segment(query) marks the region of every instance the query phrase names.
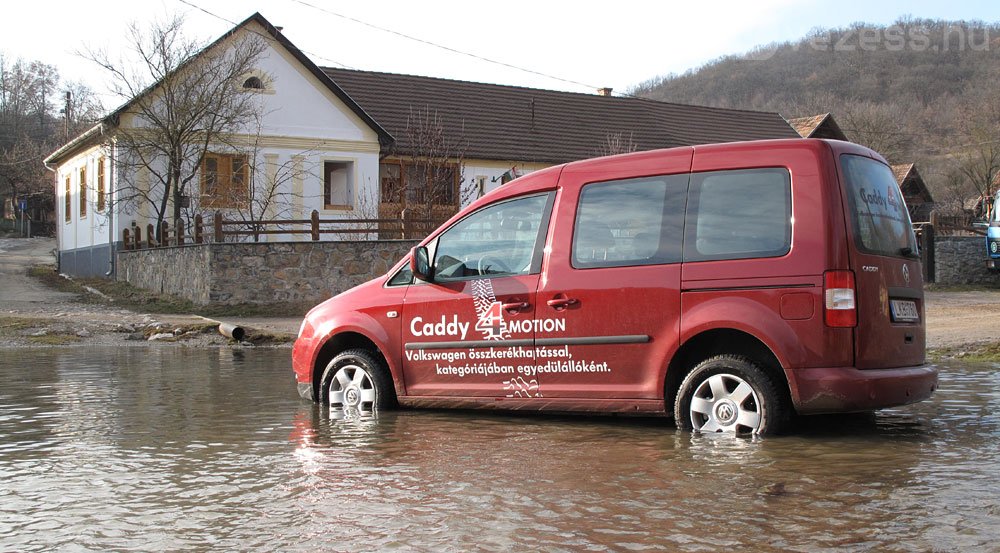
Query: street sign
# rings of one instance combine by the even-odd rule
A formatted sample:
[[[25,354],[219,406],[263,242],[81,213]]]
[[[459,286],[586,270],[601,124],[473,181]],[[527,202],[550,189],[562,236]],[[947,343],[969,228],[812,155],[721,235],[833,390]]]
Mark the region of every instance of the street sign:
[[[23,212],[27,210],[27,201],[23,199],[22,199],[20,200],[19,201],[19,210]]]

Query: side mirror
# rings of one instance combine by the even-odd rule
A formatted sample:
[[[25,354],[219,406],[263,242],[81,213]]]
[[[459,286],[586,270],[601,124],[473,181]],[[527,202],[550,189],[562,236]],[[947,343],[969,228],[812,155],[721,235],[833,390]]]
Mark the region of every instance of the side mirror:
[[[429,282],[433,282],[433,268],[430,263],[428,250],[424,245],[413,248],[410,259],[410,266],[412,274],[423,281]]]

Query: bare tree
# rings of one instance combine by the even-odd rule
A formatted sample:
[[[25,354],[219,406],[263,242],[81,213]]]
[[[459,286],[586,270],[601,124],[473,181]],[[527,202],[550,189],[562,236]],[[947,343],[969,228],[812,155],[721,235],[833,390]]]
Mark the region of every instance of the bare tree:
[[[599,146],[596,152],[596,156],[607,156],[634,152],[638,149],[638,145],[634,141],[632,132],[625,133],[624,131],[614,132],[606,132],[605,140]]]
[[[913,133],[909,131],[907,124],[908,115],[898,104],[878,103],[867,101],[859,101],[844,106],[843,112],[836,114],[840,120],[842,129],[851,141],[871,148],[892,162],[902,162],[913,144]]]
[[[90,50],[82,54],[103,68],[109,77],[111,91],[124,102],[114,121],[113,139],[116,143],[116,161],[121,177],[117,201],[125,206],[146,202],[156,214],[157,230],[169,213],[175,221],[181,218],[185,204],[190,206],[190,187],[197,185],[202,163],[211,148],[226,148],[231,136],[242,131],[259,116],[260,104],[252,90],[242,86],[267,49],[266,39],[257,34],[235,30],[206,49],[202,43],[184,38],[182,17],[176,16],[169,20],[154,23],[146,30],[134,24],[129,27],[128,38],[136,54],[135,64],[111,59],[106,52]],[[148,184],[139,181],[143,170],[149,178]]]
[[[965,185],[969,197],[978,196],[978,204],[982,206],[991,199],[997,188],[997,179],[1000,174],[1000,93],[990,90],[980,92],[971,103],[962,108],[961,127],[968,143],[954,147],[951,154],[954,170],[963,177]]]
[[[463,134],[449,135],[438,113],[426,107],[409,113],[404,134],[408,152],[401,157],[401,174],[395,179],[383,179],[382,199],[416,211],[419,217],[438,218],[456,212],[459,206],[476,195],[477,189],[473,186],[464,186],[464,157],[467,145]]]
[[[17,60],[11,65],[0,54],[0,194],[7,204],[26,199],[31,217],[37,221],[46,217],[54,209],[54,192],[51,175],[45,169],[42,162],[45,156],[68,138],[64,131],[69,120],[64,109],[60,120],[58,94],[60,87],[58,72],[55,67],[35,61]],[[100,108],[87,87],[77,84],[66,84],[63,89],[71,88],[87,101],[75,110],[76,118],[72,126],[74,133],[92,124]]]
[[[289,225],[279,224],[275,226],[262,223],[262,221],[273,220],[294,219],[304,196],[295,192],[291,185],[294,180],[316,179],[315,164],[305,163],[311,150],[301,151],[296,157],[279,164],[274,164],[261,154],[262,150],[260,146],[262,126],[262,116],[256,120],[256,131],[238,152],[247,158],[248,178],[246,184],[245,195],[226,210],[228,219],[243,222],[242,230],[250,232],[249,238],[259,242],[262,232],[268,228],[279,230],[290,229]],[[203,216],[209,213],[202,207]]]

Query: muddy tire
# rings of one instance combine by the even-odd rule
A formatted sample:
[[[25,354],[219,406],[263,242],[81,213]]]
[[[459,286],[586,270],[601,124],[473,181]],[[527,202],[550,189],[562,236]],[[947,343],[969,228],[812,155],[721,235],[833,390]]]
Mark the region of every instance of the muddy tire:
[[[710,358],[698,364],[684,379],[680,385],[674,407],[675,422],[680,429],[702,432],[730,432],[740,434],[773,435],[781,432],[786,428],[791,417],[791,409],[779,391],[778,385],[765,369],[745,357],[729,355],[723,355]]]
[[[340,353],[329,362],[323,373],[322,381],[321,399],[333,409],[350,410],[357,411],[362,413],[394,408],[396,404],[396,397],[389,371],[382,361],[370,351],[362,349],[351,349]]]

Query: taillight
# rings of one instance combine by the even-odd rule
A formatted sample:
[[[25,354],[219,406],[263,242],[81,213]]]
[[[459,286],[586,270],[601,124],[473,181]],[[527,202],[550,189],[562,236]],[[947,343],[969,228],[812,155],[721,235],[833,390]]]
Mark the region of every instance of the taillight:
[[[857,323],[857,317],[855,283],[853,271],[829,271],[824,274],[825,321],[828,326],[835,327],[854,327]]]

